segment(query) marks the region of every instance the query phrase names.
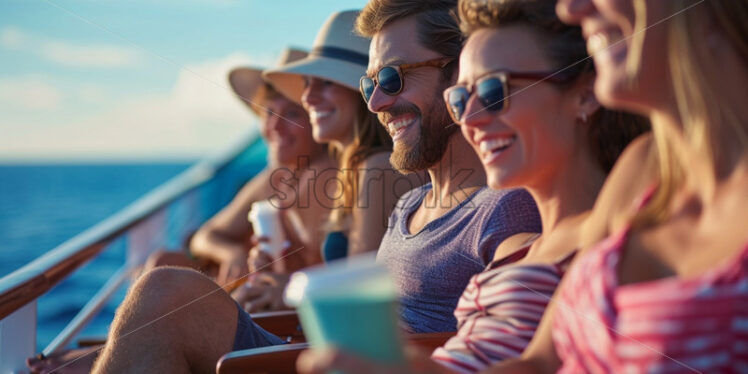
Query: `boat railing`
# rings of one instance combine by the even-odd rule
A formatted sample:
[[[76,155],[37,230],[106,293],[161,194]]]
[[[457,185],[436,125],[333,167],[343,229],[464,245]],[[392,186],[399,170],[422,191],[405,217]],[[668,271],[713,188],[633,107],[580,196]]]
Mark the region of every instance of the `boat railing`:
[[[91,321],[150,254],[156,249],[179,247],[194,230],[227,203],[244,183],[264,167],[264,145],[255,134],[221,154],[201,161],[147,194],[117,213],[70,239],[24,266],[0,279],[0,373],[26,373],[25,359],[36,352],[37,299],[116,242],[126,241],[127,261],[108,280],[42,353],[48,355],[64,347]]]

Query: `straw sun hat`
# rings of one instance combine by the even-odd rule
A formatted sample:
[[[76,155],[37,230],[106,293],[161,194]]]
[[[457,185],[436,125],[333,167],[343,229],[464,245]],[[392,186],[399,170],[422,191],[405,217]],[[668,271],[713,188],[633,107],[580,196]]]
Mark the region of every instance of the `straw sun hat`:
[[[334,82],[358,92],[359,80],[365,73],[368,63],[368,55],[370,40],[354,33],[354,23],[359,13],[358,9],[335,13],[330,16],[321,28],[315,39],[312,50],[306,58],[276,69],[269,69],[263,73],[263,77],[284,95],[295,102],[300,103],[304,87],[304,76],[313,76]]]
[[[229,83],[239,99],[243,101],[255,114],[259,116],[265,111],[264,107],[265,87],[263,83],[262,73],[264,69],[252,67],[239,67],[232,70],[228,76]],[[302,59],[307,56],[307,52],[300,49],[292,48],[286,48],[281,54],[275,67],[277,68]]]

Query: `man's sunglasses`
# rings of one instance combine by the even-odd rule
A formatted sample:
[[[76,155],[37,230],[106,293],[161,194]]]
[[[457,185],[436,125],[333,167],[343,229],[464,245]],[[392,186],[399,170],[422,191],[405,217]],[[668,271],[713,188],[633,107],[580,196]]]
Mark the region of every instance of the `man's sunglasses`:
[[[577,76],[577,73],[564,71],[558,72],[523,72],[496,71],[488,73],[479,79],[472,85],[457,85],[447,88],[443,93],[445,102],[453,122],[459,124],[465,112],[468,102],[473,94],[476,94],[479,102],[483,105],[485,109],[496,114],[500,113],[508,108],[508,81],[510,78],[515,79],[524,79],[536,81],[545,81],[558,84],[567,82]]]
[[[388,95],[393,96],[399,94],[404,89],[404,75],[406,71],[423,67],[432,67],[443,68],[456,59],[449,56],[411,64],[391,65],[384,66],[377,72],[373,78],[366,76],[361,77],[360,82],[360,90],[364,100],[368,103],[377,85],[379,85],[381,91]]]

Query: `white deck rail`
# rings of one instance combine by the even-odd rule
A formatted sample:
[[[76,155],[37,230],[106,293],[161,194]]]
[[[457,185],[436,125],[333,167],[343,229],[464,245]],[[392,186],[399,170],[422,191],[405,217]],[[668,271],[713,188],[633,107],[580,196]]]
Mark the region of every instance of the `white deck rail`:
[[[121,285],[127,281],[134,268],[140,264],[151,250],[168,246],[167,240],[180,242],[203,222],[229,201],[244,182],[264,167],[264,146],[255,134],[219,156],[202,161],[144,196],[121,211],[65,242],[19,269],[0,279],[0,373],[26,373],[25,359],[36,353],[36,315],[37,299],[104,250],[115,240],[130,235],[130,252],[135,253],[104,285],[42,353],[48,355],[66,346],[97,314]],[[154,222],[161,226],[157,235],[148,226],[154,226]]]

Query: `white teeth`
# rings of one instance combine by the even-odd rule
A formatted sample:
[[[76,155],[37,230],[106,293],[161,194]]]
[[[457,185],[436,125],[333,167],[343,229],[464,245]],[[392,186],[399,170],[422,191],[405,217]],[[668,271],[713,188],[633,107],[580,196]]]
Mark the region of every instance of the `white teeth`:
[[[514,143],[517,138],[513,136],[508,138],[495,138],[481,141],[479,146],[482,153],[489,153],[500,148],[504,148]]]
[[[411,121],[411,119],[399,119],[401,120],[393,121],[388,123],[388,126],[391,132],[395,132],[400,129],[407,126]]]
[[[309,112],[310,118],[311,119],[318,119],[323,118],[329,116],[334,112],[330,111],[319,111],[313,110]]]

